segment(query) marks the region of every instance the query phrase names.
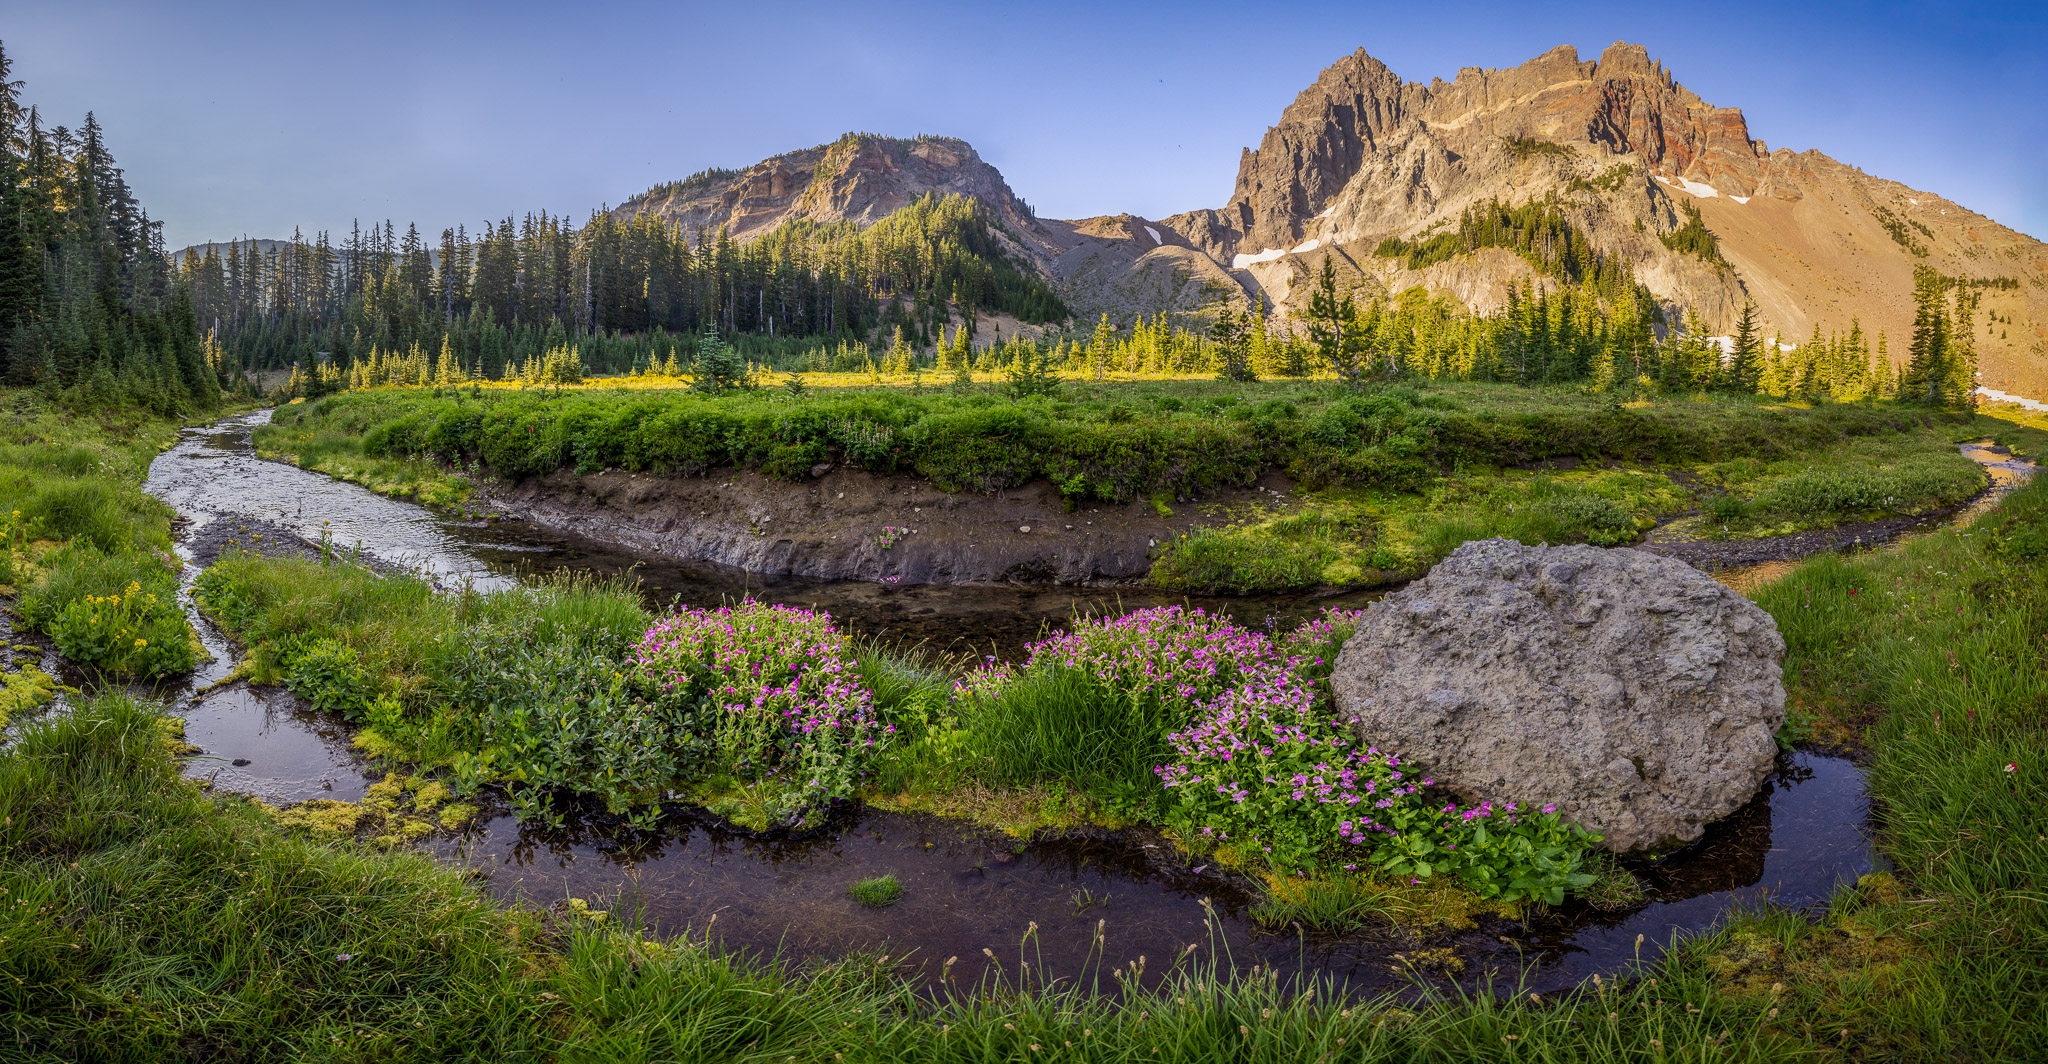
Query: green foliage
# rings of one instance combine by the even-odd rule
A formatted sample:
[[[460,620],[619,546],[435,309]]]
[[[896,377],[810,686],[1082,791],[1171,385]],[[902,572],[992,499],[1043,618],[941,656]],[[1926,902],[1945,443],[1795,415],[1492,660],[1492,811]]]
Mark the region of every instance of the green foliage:
[[[1740,916],[1637,976],[1617,975],[1597,988],[1547,995],[1345,994],[1329,983],[1253,977],[1216,958],[1156,961],[1143,980],[1008,976],[939,987],[864,956],[797,967],[758,964],[695,936],[654,937],[631,931],[582,898],[553,913],[499,906],[454,869],[427,856],[293,837],[257,802],[208,794],[179,776],[155,709],[116,697],[23,729],[16,756],[0,760],[0,970],[23,973],[4,999],[11,1047],[26,1058],[176,1059],[201,1042],[228,1058],[311,1062],[343,1056],[390,1061],[837,1059],[862,1064],[1032,1058],[1069,1041],[1102,1059],[1313,1060],[1321,1057],[1491,1059],[1508,1052],[1559,1059],[1652,1060],[1676,1047],[1709,1045],[1732,1060],[1798,1060],[1831,1053],[1843,1029],[1913,1056],[1995,1059],[2038,1029],[2027,976],[1968,949],[1940,950],[1938,967],[1915,961],[1943,907],[1883,905],[1853,897],[1819,925]],[[1751,993],[1726,976],[1759,951],[1805,973],[1782,993]],[[1878,967],[1828,957],[1829,944],[1868,940],[1873,927],[1904,947],[1904,960]],[[1358,899],[1358,884],[1332,908],[1393,911]],[[106,1007],[131,993],[154,1008]]]
[[[720,339],[715,331],[708,330],[699,338],[690,387],[692,391],[715,396],[731,391],[749,390],[755,386],[750,369],[744,357],[731,346]],[[792,377],[791,395],[802,395],[801,382]]]
[[[1970,287],[1954,284],[1952,280],[1925,266],[1915,266],[1915,317],[1909,359],[1898,384],[1899,399],[1934,406],[1968,410],[1976,403],[1977,360],[1974,315],[1982,293]]]
[[[1040,396],[1057,397],[1060,389],[1059,369],[1053,351],[1042,347],[1034,347],[1030,352],[1012,362],[1006,372],[1009,390],[1013,398],[1024,399]]]
[[[1661,234],[1659,238],[1667,248],[1675,252],[1693,254],[1710,263],[1723,266],[1729,265],[1719,252],[1716,239],[1704,224],[1702,216],[1697,206],[1689,201],[1680,201],[1679,206],[1685,220],[1680,226],[1669,233]]]
[[[1545,157],[1569,159],[1578,154],[1570,145],[1524,136],[1502,138],[1503,147],[1517,159],[1528,159],[1534,157]]]
[[[716,610],[685,609],[655,622],[635,646],[630,672],[670,711],[692,721],[695,741],[708,745],[715,788],[746,791],[742,801],[774,824],[811,824],[831,803],[850,799],[897,734],[895,724],[880,715],[873,693],[860,682],[863,670],[847,639],[823,613],[749,601]]]
[[[1334,934],[1349,933],[1362,926],[1399,915],[1384,886],[1369,875],[1350,872],[1337,873],[1304,880],[1286,893],[1267,897],[1254,905],[1249,912],[1252,921],[1270,931],[1299,929]]]
[[[1403,259],[1407,269],[1419,270],[1483,248],[1498,247],[1514,251],[1539,272],[1585,288],[1607,299],[1637,293],[1632,273],[1612,256],[1600,256],[1587,236],[1572,225],[1559,204],[1534,199],[1517,207],[1495,200],[1462,211],[1456,231],[1420,235],[1412,242],[1390,237],[1375,248],[1376,256]],[[1545,149],[1570,149],[1546,142],[1533,142]]]
[[[209,245],[178,263],[177,278],[191,292],[196,319],[220,323],[219,354],[226,364],[279,369],[325,361],[327,374],[298,374],[292,394],[313,397],[350,383],[368,365],[403,362],[393,383],[449,384],[464,376],[562,383],[588,372],[616,374],[703,359],[700,335],[715,329],[745,357],[786,363],[807,350],[867,343],[901,325],[924,347],[950,322],[993,311],[1039,325],[1064,321],[1070,313],[1047,282],[1009,257],[999,216],[970,196],[930,193],[869,224],[798,221],[741,243],[724,231],[703,234],[652,211],[622,218],[596,211],[581,225],[544,213],[488,223],[480,234],[444,229],[437,250],[416,231],[352,233],[337,247],[322,238]],[[826,149],[834,165],[861,151],[877,151],[912,167],[915,142],[861,135]]]
[[[1462,811],[1425,790],[1434,783],[1398,756],[1360,745],[1323,709],[1307,679],[1288,668],[1251,672],[1241,685],[1202,707],[1192,728],[1171,736],[1176,758],[1163,768],[1165,822],[1188,843],[1242,855],[1281,875],[1351,873],[1363,866],[1377,867],[1400,880],[1444,876],[1482,898],[1509,903],[1530,899],[1558,905],[1567,891],[1588,885],[1595,877],[1579,870],[1596,838],[1558,819],[1551,804],[1539,811],[1488,801]]]
[[[330,638],[321,638],[283,654],[284,682],[291,690],[317,709],[360,719],[378,695],[377,680],[364,669],[360,656],[353,647]]]
[[[120,675],[150,680],[190,672],[197,662],[190,631],[175,597],[175,585],[158,570],[159,578],[147,587],[135,581],[114,595],[88,595],[68,600],[45,626],[61,653],[70,661]]]
[[[1848,440],[1808,456],[1765,462],[1744,458],[1706,466],[1703,472],[1729,489],[1703,506],[1709,536],[1770,534],[1831,525],[1846,521],[1919,514],[1966,500],[1983,488],[1986,476],[1977,464],[1961,454],[1945,434],[1932,432]]]
[[[170,549],[170,508],[141,492],[139,482],[149,456],[171,439],[173,427],[146,417],[130,420],[135,412],[67,413],[25,393],[0,393],[14,414],[0,436],[0,522],[7,581],[15,587],[14,611],[24,627],[45,630],[71,661],[123,677],[157,679],[189,671],[198,659],[193,638],[176,600],[176,577],[183,564]]]
[[[848,893],[861,905],[871,908],[884,908],[894,904],[904,894],[904,887],[892,873],[858,881],[848,888]]]
[[[417,392],[354,393],[283,410],[262,445],[288,448],[300,434],[330,440],[334,433],[360,433],[364,455],[481,465],[498,476],[519,480],[563,469],[698,474],[726,467],[775,469],[792,476],[798,462],[837,460],[877,473],[916,472],[945,490],[990,492],[1047,478],[1073,498],[1120,502],[1149,497],[1200,498],[1280,466],[1310,489],[1347,485],[1412,491],[1456,465],[1506,466],[1564,456],[1642,461],[1702,461],[1749,453],[1776,459],[1842,436],[1894,433],[1918,425],[1919,415],[1879,404],[1788,410],[1741,402],[1622,407],[1583,394],[1465,386],[1481,405],[1473,410],[1449,409],[1441,395],[1400,388],[1345,398],[1306,386],[1279,404],[1198,403],[1122,421],[1108,416],[1116,404],[1058,403],[1039,397],[1007,402],[986,395],[910,394],[898,389],[821,389],[797,399],[761,392],[709,397],[680,392],[487,393],[482,401]]]
[[[1641,173],[1635,166],[1628,164],[1618,164],[1604,169],[1597,177],[1589,178],[1575,175],[1566,186],[1568,192],[1587,191],[1612,192],[1617,191],[1632,178]]]
[[[1811,469],[1774,480],[1751,501],[1754,508],[1797,518],[1830,517],[1874,511],[1898,513],[1928,502],[1953,502],[1975,493],[1984,483],[1981,471],[1935,457],[1880,470]]]
[[[1873,215],[1896,243],[1916,257],[1925,258],[1929,253],[1928,247],[1915,239],[1910,230],[1916,229],[1931,240],[1933,233],[1922,223],[1900,214],[1881,204],[1872,204],[1871,211]]]

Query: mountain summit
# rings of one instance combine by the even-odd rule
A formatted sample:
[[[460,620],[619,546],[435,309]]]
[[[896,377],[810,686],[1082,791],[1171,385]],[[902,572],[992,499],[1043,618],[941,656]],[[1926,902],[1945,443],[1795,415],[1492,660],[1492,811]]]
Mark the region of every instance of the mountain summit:
[[[932,136],[897,138],[851,132],[831,143],[775,156],[742,170],[707,170],[679,182],[660,185],[619,205],[612,213],[621,219],[648,213],[711,237],[723,226],[734,239],[750,239],[796,219],[829,224],[848,220],[864,227],[927,194],[957,194],[974,198],[1005,224],[1020,231],[1030,226],[1029,208],[1013,194],[1002,175],[962,139]]]
[[[1741,110],[1711,105],[1683,86],[1640,45],[1617,42],[1592,62],[1565,45],[1509,69],[1466,68],[1451,82],[1408,83],[1361,49],[1331,65],[1289,105],[1255,150],[1245,150],[1228,205],[1174,216],[1163,223],[1288,314],[1304,301],[1307,275],[1331,255],[1357,283],[1377,282],[1393,294],[1419,286],[1485,310],[1500,305],[1509,282],[1533,283],[1531,267],[1503,249],[1482,248],[1416,269],[1376,250],[1457,227],[1463,211],[1495,201],[1512,204],[1552,198],[1601,256],[1626,261],[1673,318],[1694,309],[1715,329],[1726,332],[1748,299],[1788,341],[1803,340],[1813,328],[1886,330],[1900,358],[1910,331],[1913,268],[1923,264],[1984,291],[1978,346],[1985,384],[2031,394],[2048,394],[2048,313],[2048,246],[1935,195],[1865,174],[1816,151],[1773,150],[1750,136]],[[1718,248],[1713,258],[1697,253],[1702,242],[1660,238],[1703,227]]]

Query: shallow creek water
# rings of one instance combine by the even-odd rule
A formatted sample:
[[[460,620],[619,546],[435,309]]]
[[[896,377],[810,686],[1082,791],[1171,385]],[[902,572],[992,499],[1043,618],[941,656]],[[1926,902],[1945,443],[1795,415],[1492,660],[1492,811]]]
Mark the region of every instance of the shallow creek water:
[[[870,950],[935,978],[947,957],[959,957],[952,976],[972,983],[995,963],[1011,977],[1027,959],[1034,977],[1076,978],[1145,957],[1154,975],[1195,942],[1197,957],[1222,948],[1236,964],[1329,974],[1362,988],[1401,980],[1399,953],[1447,947],[1464,964],[1462,980],[1526,969],[1534,990],[1564,986],[1632,962],[1655,957],[1674,933],[1708,928],[1740,900],[1811,907],[1875,865],[1861,772],[1846,760],[1805,753],[1787,755],[1760,795],[1686,851],[1635,869],[1650,900],[1626,911],[1604,914],[1574,903],[1525,924],[1493,919],[1470,931],[1417,940],[1389,930],[1334,937],[1259,932],[1241,880],[1153,860],[1141,843],[1119,839],[1018,844],[939,818],[868,812],[807,841],[762,841],[673,817],[654,833],[588,820],[550,830],[498,815],[433,849],[479,873],[495,896],[547,905],[572,896],[620,903],[663,933],[708,930],[728,945],[796,960]],[[761,582],[742,573],[654,562],[507,522],[464,522],[253,454],[248,433],[268,415],[259,412],[191,431],[154,463],[146,488],[179,510],[186,552],[211,522],[256,519],[390,563],[413,567],[444,584],[500,585],[527,571],[632,572],[656,603],[716,604],[740,596],[829,609],[855,632],[894,644],[1008,654],[1071,615],[1188,600],[1261,626],[1302,618],[1337,600],[1203,600],[1139,589],[912,588]],[[200,748],[187,773],[272,802],[359,797],[370,778],[349,749],[347,724],[303,708],[286,692],[234,683],[209,688],[228,673],[236,651],[208,621],[194,619],[215,660],[168,697],[186,719],[188,740]],[[904,882],[904,899],[886,910],[862,909],[845,892],[852,882],[888,872]]]

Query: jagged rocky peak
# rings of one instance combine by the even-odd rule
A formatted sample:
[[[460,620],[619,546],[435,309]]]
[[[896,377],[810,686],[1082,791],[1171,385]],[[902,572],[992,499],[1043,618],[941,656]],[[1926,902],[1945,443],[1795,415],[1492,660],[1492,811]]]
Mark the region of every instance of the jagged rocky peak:
[[[1462,69],[1453,80],[1406,81],[1361,49],[1336,60],[1290,103],[1254,149],[1245,150],[1228,203],[1172,216],[1158,223],[1285,320],[1305,310],[1309,276],[1327,257],[1351,284],[1390,293],[1422,288],[1484,313],[1502,305],[1510,285],[1555,284],[1510,250],[1486,247],[1414,265],[1403,255],[1377,253],[1387,240],[1410,241],[1457,229],[1466,210],[1488,204],[1549,200],[1603,261],[1626,264],[1672,322],[1694,312],[1716,333],[1730,330],[1746,304],[1754,303],[1767,329],[1792,339],[1858,322],[1866,333],[1889,332],[1895,358],[1911,331],[1913,271],[1922,266],[1984,286],[1997,326],[1978,337],[1986,385],[2030,395],[2048,388],[2048,246],[1932,194],[1873,177],[1815,151],[1773,151],[1751,137],[1742,111],[1705,102],[1640,45],[1617,41],[1592,60],[1563,45],[1513,67]],[[1665,237],[1696,223],[1717,241],[1713,254]]]
[[[742,170],[711,170],[682,181],[663,185],[626,201],[612,212],[620,218],[649,214],[699,230],[708,237],[722,226],[738,240],[760,235],[794,219],[867,225],[929,193],[970,195],[1015,229],[1029,226],[1029,215],[999,172],[962,139],[933,136],[898,138],[851,132],[833,142],[772,157]]]
[[[1311,221],[1324,213],[1376,151],[1394,155],[1411,140],[1459,159],[1498,152],[1500,138],[1522,137],[1599,148],[1613,154],[1636,154],[1655,172],[1714,185],[1733,195],[1753,195],[1762,181],[1763,154],[1750,138],[1740,110],[1713,107],[1679,84],[1641,45],[1616,42],[1596,61],[1582,60],[1574,46],[1559,46],[1514,68],[1464,68],[1452,82],[1408,83],[1361,49],[1335,62],[1291,103],[1257,148],[1244,151],[1231,201],[1218,218],[1190,218],[1198,230],[1221,224],[1236,233],[1230,246],[1210,249],[1228,259],[1243,251],[1293,248],[1313,235]]]
[[[1278,124],[1268,129],[1258,149],[1244,151],[1232,199],[1221,223],[1236,229],[1241,244],[1257,247],[1290,248],[1302,238],[1304,223],[1342,190],[1366,158],[1427,99],[1427,89],[1406,83],[1362,48],[1331,65],[1285,109]],[[1227,258],[1236,248],[1217,249]]]

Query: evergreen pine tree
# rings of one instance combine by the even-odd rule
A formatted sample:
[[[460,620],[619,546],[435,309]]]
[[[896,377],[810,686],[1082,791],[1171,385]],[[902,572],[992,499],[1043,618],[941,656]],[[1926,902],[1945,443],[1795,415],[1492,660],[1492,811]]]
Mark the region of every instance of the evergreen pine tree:
[[[1900,377],[1899,399],[1931,405],[1941,404],[1943,384],[1948,375],[1948,340],[1949,324],[1945,303],[1945,282],[1936,271],[1924,266],[1915,268],[1915,315],[1907,365]]]
[[[1729,390],[1744,393],[1757,393],[1762,375],[1761,356],[1761,338],[1758,331],[1754,303],[1746,300],[1732,340],[1731,357],[1727,365],[1726,383]]]
[[[1356,327],[1357,310],[1349,294],[1339,295],[1332,257],[1325,256],[1311,296],[1308,319],[1310,343],[1320,358],[1348,388],[1362,384],[1363,370],[1358,357],[1359,349]]]
[[[689,386],[692,391],[715,395],[737,390],[746,390],[755,387],[746,359],[730,344],[723,340],[715,330],[707,329],[698,339],[697,352],[692,366],[693,372]]]

